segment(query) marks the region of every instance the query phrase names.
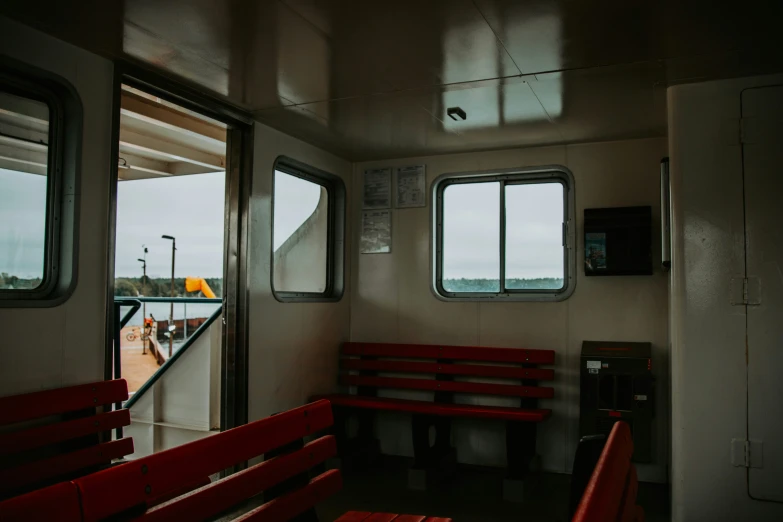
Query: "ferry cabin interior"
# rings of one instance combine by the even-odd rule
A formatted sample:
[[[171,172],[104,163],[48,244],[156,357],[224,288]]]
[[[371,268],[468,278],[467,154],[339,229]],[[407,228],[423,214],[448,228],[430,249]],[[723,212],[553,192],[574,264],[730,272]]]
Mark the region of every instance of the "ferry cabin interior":
[[[262,445],[287,419],[306,414],[332,435],[306,446],[335,455],[306,487],[251,496],[233,515],[250,520],[783,521],[783,4],[779,2],[533,0],[4,0],[0,5],[0,499],[7,502],[50,489],[23,488],[32,468],[16,466],[32,457],[33,468],[63,449],[60,444],[30,450],[13,430],[42,429],[28,419],[59,411],[73,386],[126,379],[130,392],[103,396],[105,414],[114,408],[117,425],[97,435],[96,442],[134,441],[113,464],[44,483],[66,497],[78,489],[76,521],[101,518],[132,492],[131,465],[159,474],[199,469],[170,498],[205,484],[221,484],[266,458],[266,471],[301,446]],[[175,189],[146,211],[163,265],[160,296],[120,282],[125,253],[123,186],[219,178],[218,190],[202,189],[190,198]],[[216,274],[177,273],[197,277],[173,301],[211,307],[196,323],[175,314],[172,300],[177,264],[204,255],[216,260]],[[188,204],[220,225],[214,245],[200,254],[188,253],[203,227],[197,219],[173,234],[168,205]],[[137,382],[128,349],[144,346],[141,361],[152,369]],[[67,519],[68,500],[34,503],[57,506],[50,519]],[[611,516],[588,511],[600,500],[620,506]],[[36,183],[43,195],[25,201],[20,193]],[[141,240],[130,256],[138,281]],[[209,510],[163,519],[198,520]],[[310,499],[305,516],[289,509]],[[237,453],[253,439],[256,453]]]

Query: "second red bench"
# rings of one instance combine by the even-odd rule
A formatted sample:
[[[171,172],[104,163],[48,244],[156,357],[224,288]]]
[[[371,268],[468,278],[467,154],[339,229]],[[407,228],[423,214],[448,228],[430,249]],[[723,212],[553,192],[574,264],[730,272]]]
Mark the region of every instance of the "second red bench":
[[[550,417],[552,410],[538,407],[538,400],[554,397],[553,387],[539,385],[540,381],[554,380],[554,370],[540,367],[555,364],[555,351],[549,350],[429,345],[392,344],[350,342],[344,344],[339,385],[356,388],[356,394],[340,393],[318,397],[330,400],[335,408],[336,432],[340,451],[373,444],[375,439],[373,411],[398,411],[412,414],[412,438],[416,470],[437,467],[446,454],[453,453],[450,440],[451,418],[460,417],[505,421],[509,480],[520,480],[526,475],[536,451],[536,424]],[[486,406],[462,402],[457,398],[461,395],[489,395],[519,398],[519,407]],[[400,389],[433,392],[433,401],[379,397],[378,389]],[[359,427],[357,438],[348,440],[345,428],[347,412],[358,409]],[[429,430],[433,425],[436,431],[435,445],[429,444]]]

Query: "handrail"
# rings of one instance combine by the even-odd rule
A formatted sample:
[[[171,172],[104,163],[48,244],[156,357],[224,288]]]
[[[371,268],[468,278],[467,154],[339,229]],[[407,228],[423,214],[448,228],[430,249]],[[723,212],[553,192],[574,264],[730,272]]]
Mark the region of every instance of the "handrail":
[[[163,363],[153,375],[134,393],[132,397],[125,402],[123,407],[127,409],[134,405],[143,394],[175,363],[179,357],[187,351],[194,343],[196,339],[200,337],[223,312],[223,308],[220,307],[203,323],[197,329],[175,353]],[[209,300],[210,302],[221,301],[220,299]]]
[[[131,306],[131,310],[130,310],[124,315],[120,321],[119,326],[120,330],[125,327],[130,320],[133,316],[138,311],[141,306],[141,302],[137,299],[123,299],[121,300],[115,300],[115,305],[118,309],[122,306]]]
[[[118,302],[138,301],[140,303],[159,302],[187,303],[218,303],[223,302],[221,298],[190,297],[178,297],[174,298],[170,297],[129,297],[115,296],[113,301]]]
[[[121,346],[121,330],[130,320],[141,307],[141,302],[136,299],[125,299],[123,300],[116,300],[113,302],[115,327],[113,343],[114,373],[114,379],[121,379],[121,354],[120,350]],[[123,427],[116,427],[116,438],[120,440],[123,436]],[[124,306],[131,306],[131,310],[121,317],[121,308]],[[119,410],[122,406],[122,402],[117,402],[113,405],[115,410]]]

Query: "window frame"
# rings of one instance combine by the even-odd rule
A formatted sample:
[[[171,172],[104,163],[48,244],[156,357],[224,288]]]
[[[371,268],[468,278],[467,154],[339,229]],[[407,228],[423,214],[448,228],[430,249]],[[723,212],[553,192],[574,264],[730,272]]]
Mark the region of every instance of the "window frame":
[[[79,177],[83,112],[80,98],[71,84],[57,75],[8,59],[0,58],[0,90],[13,95],[44,103],[49,109],[49,120],[47,162],[47,181],[44,251],[44,267],[41,284],[33,289],[0,290],[0,308],[52,307],[63,303],[69,298],[75,288],[77,275],[78,237]]]
[[[282,303],[299,302],[335,302],[340,301],[344,293],[345,219],[346,195],[345,183],[340,177],[286,156],[278,156],[273,165],[271,195],[270,274],[270,285],[275,299]],[[326,189],[328,200],[326,288],[324,292],[308,292],[276,290],[274,280],[275,267],[274,258],[274,249],[275,185],[277,171],[314,183]]]
[[[445,301],[519,301],[548,302],[565,300],[573,294],[576,284],[576,266],[575,185],[573,175],[569,169],[560,165],[545,165],[547,166],[504,169],[486,171],[442,174],[433,182],[431,198],[434,203],[432,211],[432,265],[431,290],[438,299]],[[564,287],[556,290],[534,289],[507,289],[505,276],[506,250],[505,187],[515,185],[549,183],[563,184],[564,212],[563,225]],[[499,182],[500,211],[498,217],[500,221],[500,257],[499,266],[500,292],[450,292],[443,287],[443,247],[444,229],[443,214],[444,192],[451,185],[486,182]]]

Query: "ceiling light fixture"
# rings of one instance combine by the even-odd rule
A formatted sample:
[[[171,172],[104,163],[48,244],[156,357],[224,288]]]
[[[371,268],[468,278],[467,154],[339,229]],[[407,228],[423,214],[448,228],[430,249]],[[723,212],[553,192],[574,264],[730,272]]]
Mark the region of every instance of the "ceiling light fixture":
[[[467,116],[465,111],[459,107],[452,107],[447,109],[447,114],[452,120],[456,121],[463,120],[463,121],[467,119]]]

